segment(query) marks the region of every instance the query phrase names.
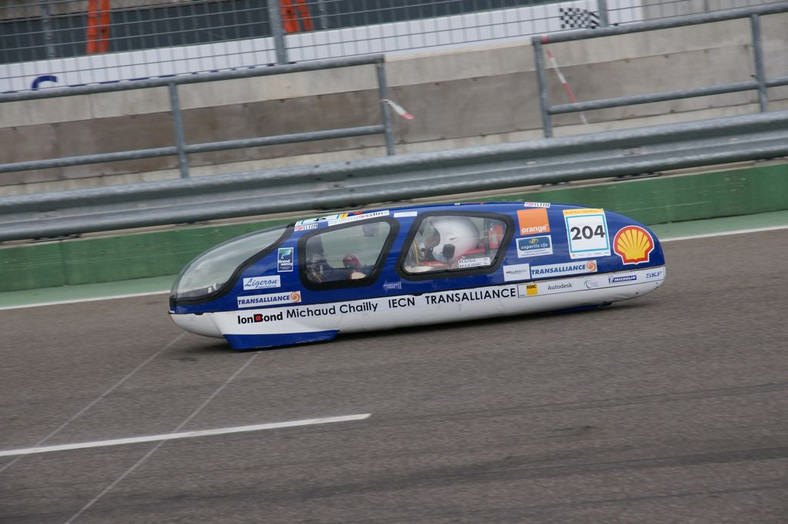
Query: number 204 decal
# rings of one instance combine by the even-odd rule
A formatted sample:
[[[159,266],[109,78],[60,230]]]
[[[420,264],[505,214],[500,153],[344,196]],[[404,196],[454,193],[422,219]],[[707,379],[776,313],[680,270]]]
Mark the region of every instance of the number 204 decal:
[[[595,229],[588,225],[581,227],[577,226],[572,227],[570,232],[572,241],[587,240],[591,240],[595,236],[605,238],[605,231],[603,225],[597,225]]]
[[[570,209],[563,212],[567,233],[570,259],[574,259],[609,256],[611,251],[607,223],[603,209]]]

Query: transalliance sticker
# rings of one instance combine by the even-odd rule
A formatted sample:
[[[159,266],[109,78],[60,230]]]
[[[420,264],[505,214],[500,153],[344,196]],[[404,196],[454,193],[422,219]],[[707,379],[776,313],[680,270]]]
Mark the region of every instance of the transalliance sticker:
[[[593,260],[589,261],[585,261],[566,263],[536,266],[531,266],[531,273],[533,278],[548,278],[558,276],[571,275],[589,273],[593,273],[597,271],[597,262]]]
[[[297,303],[301,302],[301,295],[299,291],[294,291],[292,292],[280,293],[261,295],[246,296],[237,298],[238,308],[262,307],[292,303]]]

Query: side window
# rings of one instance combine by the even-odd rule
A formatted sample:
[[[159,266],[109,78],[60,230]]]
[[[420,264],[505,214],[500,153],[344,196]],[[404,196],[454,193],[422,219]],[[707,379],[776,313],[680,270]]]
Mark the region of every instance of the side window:
[[[304,248],[304,276],[307,281],[315,284],[359,280],[369,277],[373,272],[391,231],[391,225],[387,222],[362,223],[361,224],[329,230],[314,235],[307,239]]]
[[[506,231],[507,223],[498,218],[454,215],[427,216],[420,223],[403,262],[403,272],[414,275],[452,270],[479,269],[493,266]]]

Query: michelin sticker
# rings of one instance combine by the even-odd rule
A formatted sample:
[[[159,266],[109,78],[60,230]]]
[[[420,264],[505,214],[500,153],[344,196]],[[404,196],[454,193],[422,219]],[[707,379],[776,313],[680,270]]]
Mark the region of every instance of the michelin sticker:
[[[627,283],[637,281],[638,277],[636,274],[631,274],[627,275],[612,275],[608,276],[608,284],[614,284]]]

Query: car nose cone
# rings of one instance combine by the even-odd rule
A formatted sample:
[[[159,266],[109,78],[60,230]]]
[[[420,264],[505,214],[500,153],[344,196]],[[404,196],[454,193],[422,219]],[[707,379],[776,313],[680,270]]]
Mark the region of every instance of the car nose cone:
[[[200,335],[219,338],[223,338],[222,334],[212,319],[211,315],[205,314],[169,314],[174,323],[186,331]]]

